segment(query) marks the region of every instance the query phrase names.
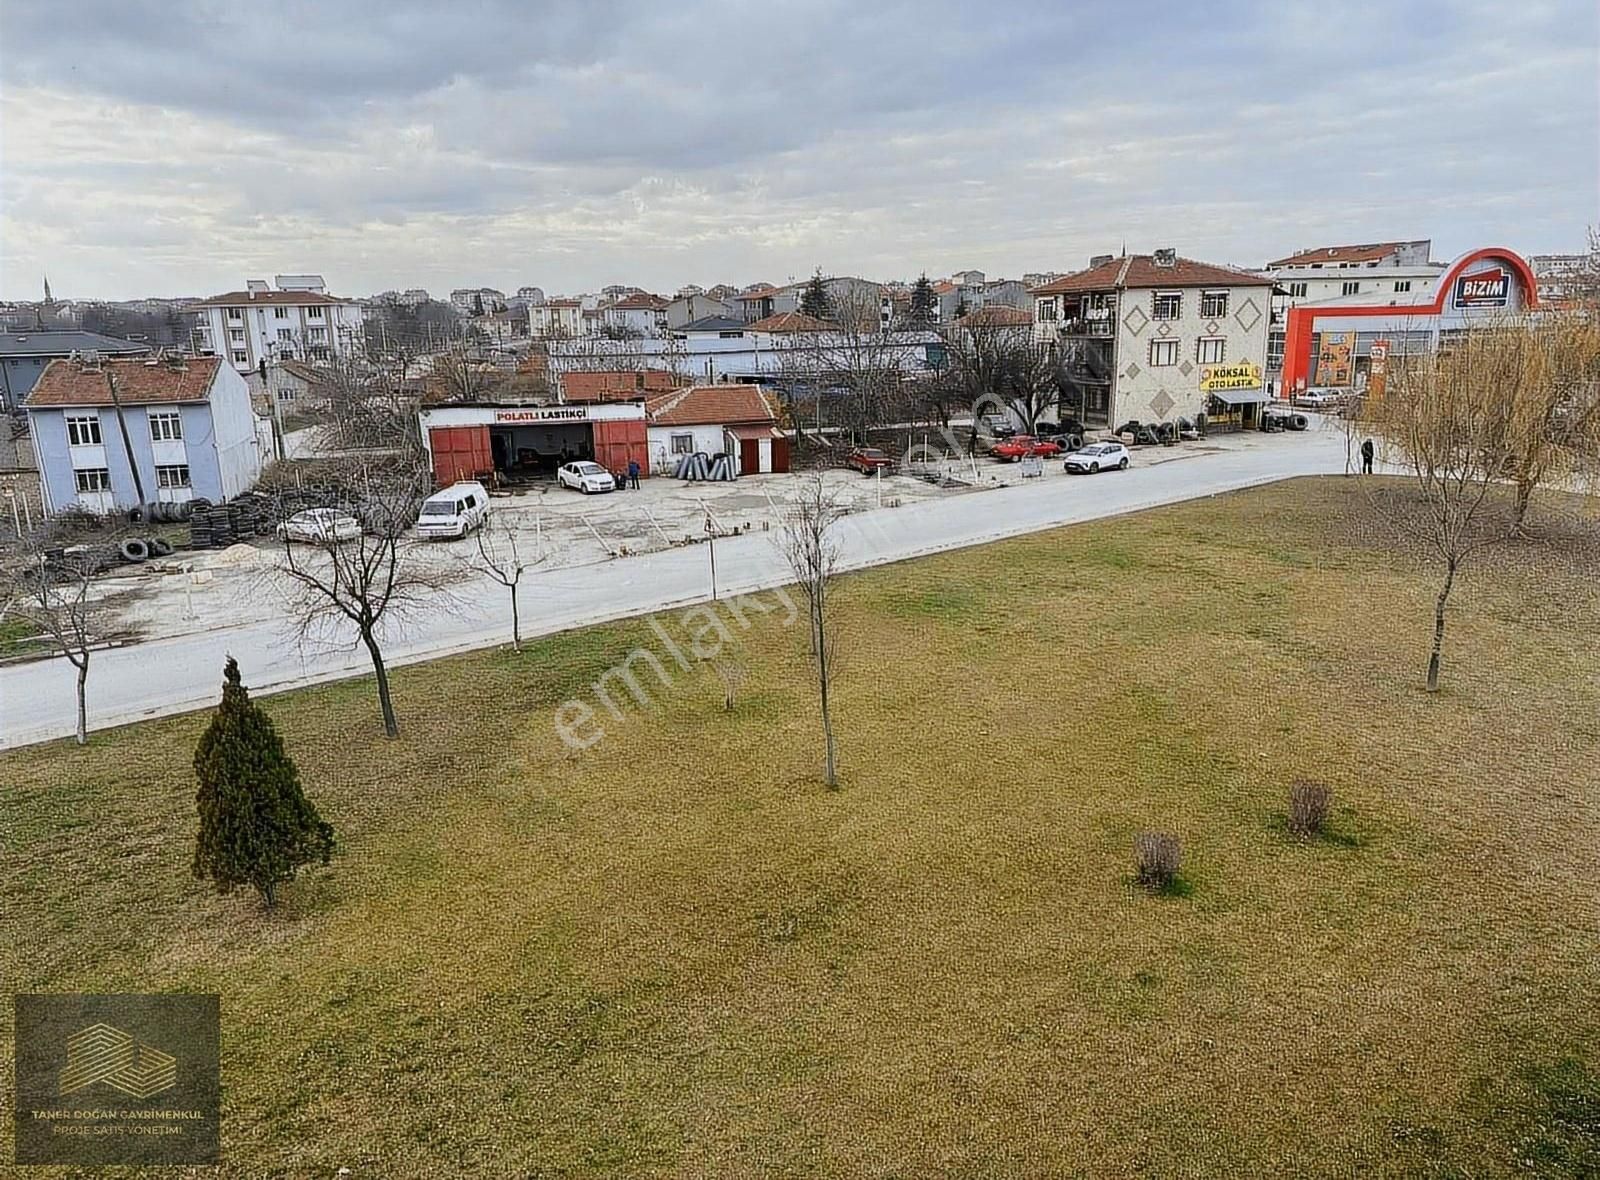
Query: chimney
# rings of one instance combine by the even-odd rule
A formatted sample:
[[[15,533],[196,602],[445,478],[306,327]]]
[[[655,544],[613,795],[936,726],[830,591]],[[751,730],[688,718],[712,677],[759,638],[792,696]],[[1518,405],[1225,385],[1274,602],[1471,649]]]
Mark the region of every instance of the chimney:
[[[1107,263],[1113,260],[1114,255],[1107,253],[1092,256],[1089,260],[1089,266],[1091,269]]]
[[[1154,250],[1153,260],[1154,266],[1165,268],[1175,267],[1177,258],[1175,247],[1165,247]]]

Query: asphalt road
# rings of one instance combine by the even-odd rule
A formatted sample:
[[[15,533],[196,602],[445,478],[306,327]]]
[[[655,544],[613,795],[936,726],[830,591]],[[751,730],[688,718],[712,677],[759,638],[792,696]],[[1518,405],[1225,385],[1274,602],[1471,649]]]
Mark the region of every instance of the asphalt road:
[[[1337,432],[1314,430],[1301,434],[1254,435],[1240,447],[1212,453],[1197,449],[1179,460],[1141,468],[1137,460],[1130,470],[940,498],[852,515],[837,526],[842,568],[860,568],[1308,474],[1343,471],[1344,444]],[[271,620],[100,651],[92,656],[88,685],[89,724],[92,730],[211,705],[219,697],[223,659],[232,654],[256,694],[371,672],[364,652],[351,646],[301,646],[283,623]],[[525,574],[520,598],[525,637],[706,600],[711,590],[708,546],[696,545],[593,565]],[[511,634],[506,590],[483,578],[454,589],[452,602],[415,619],[388,639],[385,653],[393,666],[506,642]],[[0,668],[0,749],[71,735],[75,716],[74,673],[65,660],[59,658]],[[768,588],[791,581],[773,531],[719,540],[715,546],[718,595]]]

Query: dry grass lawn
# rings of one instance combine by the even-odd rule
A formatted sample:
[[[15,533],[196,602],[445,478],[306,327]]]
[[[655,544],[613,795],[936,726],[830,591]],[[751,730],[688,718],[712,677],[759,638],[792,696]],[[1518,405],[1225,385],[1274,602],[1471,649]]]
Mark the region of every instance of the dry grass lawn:
[[[16,991],[220,991],[224,1017],[224,1176],[595,1176],[1595,1175],[1600,1168],[1600,564],[1559,528],[1470,567],[1458,591],[1440,695],[1421,692],[1435,575],[1363,523],[1353,480],[1305,480],[881,569],[844,581],[837,708],[844,790],[825,792],[803,630],[757,621],[743,639],[750,679],[729,715],[716,677],[701,669],[577,756],[556,740],[552,709],[641,642],[663,651],[641,621],[403,670],[395,675],[402,738],[385,742],[367,681],[265,700],[342,847],[331,866],[304,873],[272,917],[246,895],[214,896],[187,876],[195,816],[190,755],[206,717],[187,716],[0,756],[0,973]],[[1154,896],[1132,886],[1134,834],[1153,827],[1182,837],[1182,888]],[[1333,786],[1331,830],[1306,844],[1284,830],[1287,786],[1298,777]]]

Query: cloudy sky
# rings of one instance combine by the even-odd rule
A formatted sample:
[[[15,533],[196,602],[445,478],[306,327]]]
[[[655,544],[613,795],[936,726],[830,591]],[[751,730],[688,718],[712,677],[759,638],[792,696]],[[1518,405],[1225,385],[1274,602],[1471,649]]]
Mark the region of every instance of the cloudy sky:
[[[1600,214],[1597,167],[1600,18],[1593,0],[1429,4],[1218,0],[1203,4],[842,0],[481,3],[182,3],[176,0],[0,0],[0,298],[35,298],[45,271],[58,295],[103,298],[216,293],[277,272],[322,272],[335,291],[359,296],[391,287],[540,286],[554,295],[625,281],[668,292],[685,283],[779,281],[823,270],[888,278],[977,267],[994,275],[1082,267],[1091,253],[1174,245],[1186,256],[1254,265],[1304,245],[1432,236],[1438,259],[1487,243],[1533,252],[1574,250]]]

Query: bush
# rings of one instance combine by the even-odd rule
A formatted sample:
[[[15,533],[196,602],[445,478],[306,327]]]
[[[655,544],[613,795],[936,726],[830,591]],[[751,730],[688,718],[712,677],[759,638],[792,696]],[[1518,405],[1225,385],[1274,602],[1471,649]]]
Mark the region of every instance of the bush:
[[[1136,835],[1135,850],[1138,884],[1155,889],[1169,889],[1177,879],[1182,859],[1180,839],[1170,833],[1152,832],[1143,832]]]
[[[1331,807],[1331,789],[1324,784],[1305,780],[1293,782],[1290,788],[1288,810],[1288,826],[1290,831],[1299,837],[1308,838],[1319,834],[1322,830]]]

